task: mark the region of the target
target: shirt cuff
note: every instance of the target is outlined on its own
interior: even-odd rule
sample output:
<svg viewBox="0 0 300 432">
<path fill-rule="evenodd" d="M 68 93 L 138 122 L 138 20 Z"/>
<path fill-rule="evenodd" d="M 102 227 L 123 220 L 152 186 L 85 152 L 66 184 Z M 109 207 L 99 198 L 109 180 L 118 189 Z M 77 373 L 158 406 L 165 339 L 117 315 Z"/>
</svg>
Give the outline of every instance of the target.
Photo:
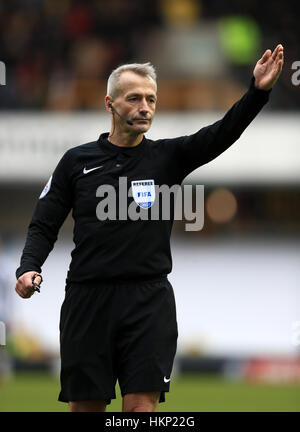
<svg viewBox="0 0 300 432">
<path fill-rule="evenodd" d="M 41 273 L 41 269 L 40 267 L 32 266 L 20 266 L 16 271 L 15 276 L 16 274 L 16 279 L 17 279 L 25 273 L 31 271 L 36 271 L 37 273 Z"/>
<path fill-rule="evenodd" d="M 256 77 L 252 76 L 250 86 L 250 90 L 257 92 L 259 94 L 265 95 L 265 94 L 269 95 L 272 90 L 272 88 L 268 90 L 258 89 L 260 88 L 255 87 L 254 82 L 255 84 L 255 78 Z"/>
</svg>

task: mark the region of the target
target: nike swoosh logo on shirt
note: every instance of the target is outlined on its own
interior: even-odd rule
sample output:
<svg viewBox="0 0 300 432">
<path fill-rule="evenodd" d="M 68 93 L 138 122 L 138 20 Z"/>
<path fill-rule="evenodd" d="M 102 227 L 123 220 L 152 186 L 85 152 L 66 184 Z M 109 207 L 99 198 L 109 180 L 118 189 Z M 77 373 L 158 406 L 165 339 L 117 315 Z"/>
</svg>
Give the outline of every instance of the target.
<svg viewBox="0 0 300 432">
<path fill-rule="evenodd" d="M 83 174 L 86 174 L 90 172 L 103 167 L 103 165 L 89 169 L 86 169 L 86 167 L 84 167 L 83 172 Z"/>
<path fill-rule="evenodd" d="M 167 379 L 168 378 L 164 377 L 164 382 L 167 383 L 169 382 L 171 378 Z"/>
</svg>

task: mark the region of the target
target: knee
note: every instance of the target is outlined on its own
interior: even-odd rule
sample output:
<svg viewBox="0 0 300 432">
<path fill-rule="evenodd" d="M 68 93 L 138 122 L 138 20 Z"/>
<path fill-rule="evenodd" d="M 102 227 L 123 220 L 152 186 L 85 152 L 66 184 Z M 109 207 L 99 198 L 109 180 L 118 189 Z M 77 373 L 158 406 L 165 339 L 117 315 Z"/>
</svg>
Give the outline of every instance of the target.
<svg viewBox="0 0 300 432">
<path fill-rule="evenodd" d="M 126 394 L 123 398 L 123 412 L 155 412 L 157 409 L 159 400 L 160 392 L 149 392 L 145 393 L 139 392 L 138 393 Z"/>
<path fill-rule="evenodd" d="M 81 412 L 82 410 L 81 404 L 76 402 L 69 402 L 69 406 L 70 412 Z"/>
<path fill-rule="evenodd" d="M 156 405 L 154 404 L 150 404 L 143 403 L 135 405 L 131 406 L 129 412 L 155 412 L 156 410 Z"/>
<path fill-rule="evenodd" d="M 70 412 L 105 412 L 106 407 L 106 403 L 103 401 L 98 400 L 100 401 L 73 401 L 69 402 L 69 406 Z"/>
</svg>

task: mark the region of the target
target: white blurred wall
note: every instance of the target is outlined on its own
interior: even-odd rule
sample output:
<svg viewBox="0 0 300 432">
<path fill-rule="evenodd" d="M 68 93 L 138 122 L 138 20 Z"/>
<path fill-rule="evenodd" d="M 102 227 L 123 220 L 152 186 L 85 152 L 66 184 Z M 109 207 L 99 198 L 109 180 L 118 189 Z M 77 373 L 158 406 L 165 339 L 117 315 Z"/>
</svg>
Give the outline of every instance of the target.
<svg viewBox="0 0 300 432">
<path fill-rule="evenodd" d="M 0 118 L 0 181 L 46 181 L 49 177 L 63 154 L 68 148 L 97 139 L 100 133 L 108 131 L 110 126 L 110 120 L 108 114 L 100 113 L 44 114 L 17 114 L 3 113 Z M 202 184 L 213 182 L 282 183 L 300 183 L 300 113 L 296 112 L 290 114 L 262 112 L 250 125 L 242 135 L 238 142 L 215 160 L 193 173 L 190 178 L 196 179 Z M 158 112 L 147 137 L 154 139 L 192 134 L 201 128 L 220 119 L 225 114 L 185 113 L 171 114 Z"/>
</svg>

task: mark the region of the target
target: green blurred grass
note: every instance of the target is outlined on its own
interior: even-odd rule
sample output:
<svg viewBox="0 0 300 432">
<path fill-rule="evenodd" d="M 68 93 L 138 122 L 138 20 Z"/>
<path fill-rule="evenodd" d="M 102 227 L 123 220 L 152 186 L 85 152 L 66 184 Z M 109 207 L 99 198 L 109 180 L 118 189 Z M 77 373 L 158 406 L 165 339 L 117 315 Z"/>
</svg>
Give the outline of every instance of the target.
<svg viewBox="0 0 300 432">
<path fill-rule="evenodd" d="M 180 412 L 205 412 L 228 411 L 232 412 L 245 411 L 249 412 L 268 411 L 287 412 L 300 411 L 300 385 L 266 385 L 232 381 L 217 377 L 212 377 L 193 374 L 176 377 L 171 384 L 170 393 L 166 393 L 166 402 L 159 405 L 159 411 Z M 60 388 L 58 379 L 46 374 L 36 373 L 17 373 L 14 378 L 0 384 L 0 412 L 34 412 L 45 411 L 49 412 L 68 411 L 68 404 L 59 402 L 57 398 Z M 117 397 L 107 408 L 107 412 L 121 412 L 121 398 L 118 386 L 116 387 Z"/>
</svg>

